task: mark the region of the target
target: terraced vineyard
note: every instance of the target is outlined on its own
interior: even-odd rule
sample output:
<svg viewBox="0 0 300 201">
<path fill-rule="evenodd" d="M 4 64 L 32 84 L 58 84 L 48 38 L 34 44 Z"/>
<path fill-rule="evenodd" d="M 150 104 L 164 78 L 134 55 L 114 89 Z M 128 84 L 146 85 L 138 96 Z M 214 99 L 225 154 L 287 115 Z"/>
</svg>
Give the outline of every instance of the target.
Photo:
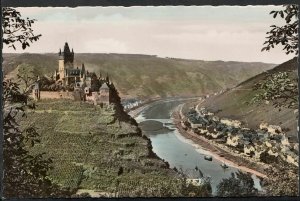
<svg viewBox="0 0 300 201">
<path fill-rule="evenodd" d="M 41 136 L 41 143 L 33 147 L 30 151 L 39 153 L 46 152 L 45 157 L 53 157 L 53 168 L 50 173 L 51 178 L 62 186 L 75 190 L 82 189 L 91 190 L 113 194 L 120 191 L 119 195 L 136 196 L 143 194 L 163 191 L 166 195 L 166 191 L 176 196 L 180 190 L 179 175 L 174 171 L 168 168 L 166 163 L 156 157 L 152 152 L 149 140 L 142 135 L 137 127 L 128 123 L 120 121 L 114 117 L 114 110 L 111 108 L 103 108 L 85 103 L 63 100 L 56 101 L 50 100 L 38 101 L 36 109 L 27 111 L 27 118 L 21 119 L 21 127 L 25 128 L 30 125 L 34 125 Z M 150 187 L 149 180 L 153 184 L 151 190 L 147 192 L 139 190 Z"/>
</svg>

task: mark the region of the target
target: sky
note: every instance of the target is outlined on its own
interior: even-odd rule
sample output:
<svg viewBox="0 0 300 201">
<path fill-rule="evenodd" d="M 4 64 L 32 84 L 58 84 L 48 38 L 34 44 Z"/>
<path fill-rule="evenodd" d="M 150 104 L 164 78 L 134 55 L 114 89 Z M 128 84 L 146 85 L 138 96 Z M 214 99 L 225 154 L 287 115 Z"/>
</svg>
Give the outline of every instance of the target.
<svg viewBox="0 0 300 201">
<path fill-rule="evenodd" d="M 11 48 L 4 46 L 3 53 L 20 52 L 43 53 L 58 52 L 59 48 L 63 48 L 64 43 L 68 42 L 70 47 L 74 49 L 74 53 L 116 53 L 156 55 L 160 57 L 171 57 L 188 59 L 207 60 L 242 61 L 251 62 L 282 63 L 293 57 L 284 53 L 281 46 L 273 49 L 269 52 L 260 52 L 271 24 L 282 24 L 279 18 L 274 19 L 269 13 L 273 10 L 281 9 L 281 6 L 221 6 L 217 7 L 209 6 L 183 6 L 137 7 L 88 7 L 66 8 L 40 7 L 16 8 L 23 16 L 38 20 L 33 25 L 34 33 L 43 35 L 39 41 L 34 43 L 27 49 L 23 50 L 18 46 L 16 51 Z"/>
</svg>

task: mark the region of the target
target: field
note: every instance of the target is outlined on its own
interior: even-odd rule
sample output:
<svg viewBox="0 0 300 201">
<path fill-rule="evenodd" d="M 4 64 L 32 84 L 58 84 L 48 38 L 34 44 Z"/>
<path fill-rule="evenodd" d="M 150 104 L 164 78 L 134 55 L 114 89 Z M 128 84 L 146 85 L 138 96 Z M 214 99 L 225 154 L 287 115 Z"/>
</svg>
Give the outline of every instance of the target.
<svg viewBox="0 0 300 201">
<path fill-rule="evenodd" d="M 179 190 L 179 175 L 174 171 L 167 168 L 167 164 L 153 154 L 148 139 L 142 136 L 142 135 L 137 127 L 115 119 L 113 108 L 102 108 L 90 104 L 64 100 L 55 101 L 51 100 L 44 100 L 37 102 L 37 109 L 27 111 L 27 118 L 21 119 L 21 124 L 22 128 L 32 125 L 36 127 L 41 137 L 41 143 L 35 146 L 30 151 L 39 153 L 45 152 L 47 157 L 53 157 L 53 168 L 50 172 L 50 177 L 57 183 L 64 187 L 77 190 L 92 190 L 98 192 L 103 192 L 112 194 L 117 192 L 119 196 L 126 195 L 138 195 L 147 191 L 147 195 L 156 194 L 163 189 L 168 189 L 174 196 Z"/>
</svg>

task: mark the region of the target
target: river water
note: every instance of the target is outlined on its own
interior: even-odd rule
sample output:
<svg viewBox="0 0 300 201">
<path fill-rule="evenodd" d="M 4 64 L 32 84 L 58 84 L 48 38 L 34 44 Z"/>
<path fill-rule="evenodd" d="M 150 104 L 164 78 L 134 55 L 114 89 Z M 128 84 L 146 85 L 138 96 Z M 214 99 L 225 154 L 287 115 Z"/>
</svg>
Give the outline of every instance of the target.
<svg viewBox="0 0 300 201">
<path fill-rule="evenodd" d="M 213 193 L 216 193 L 216 186 L 220 183 L 222 179 L 230 177 L 232 173 L 238 171 L 238 169 L 229 166 L 229 168 L 225 169 L 221 167 L 222 161 L 218 161 L 214 157 L 212 161 L 208 161 L 204 159 L 204 155 L 209 155 L 209 152 L 203 149 L 198 145 L 180 135 L 180 134 L 174 125 L 171 117 L 172 111 L 179 105 L 185 102 L 184 100 L 166 100 L 153 103 L 148 106 L 135 118 L 137 122 L 141 124 L 155 121 L 160 122 L 169 129 L 163 129 L 156 131 L 143 130 L 143 126 L 141 126 L 142 130 L 151 140 L 154 152 L 161 158 L 168 162 L 171 168 L 175 167 L 179 170 L 181 170 L 191 178 L 196 178 L 200 174 L 195 169 L 196 165 L 205 176 L 209 176 L 211 178 L 211 182 Z M 255 175 L 252 175 L 255 185 L 258 190 L 261 190 L 260 181 Z"/>
</svg>

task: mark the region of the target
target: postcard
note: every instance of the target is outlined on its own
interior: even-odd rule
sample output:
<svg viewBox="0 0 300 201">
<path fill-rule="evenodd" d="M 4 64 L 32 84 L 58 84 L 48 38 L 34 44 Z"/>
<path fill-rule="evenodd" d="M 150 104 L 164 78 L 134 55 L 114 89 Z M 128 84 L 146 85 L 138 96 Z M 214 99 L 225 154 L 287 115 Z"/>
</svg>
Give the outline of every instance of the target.
<svg viewBox="0 0 300 201">
<path fill-rule="evenodd" d="M 288 5 L 240 6 L 128 6 L 28 7 L 2 7 L 3 51 L 3 85 L 3 198 L 71 198 L 106 197 L 110 198 L 139 197 L 236 197 L 299 196 L 298 72 L 298 5 Z"/>
</svg>

